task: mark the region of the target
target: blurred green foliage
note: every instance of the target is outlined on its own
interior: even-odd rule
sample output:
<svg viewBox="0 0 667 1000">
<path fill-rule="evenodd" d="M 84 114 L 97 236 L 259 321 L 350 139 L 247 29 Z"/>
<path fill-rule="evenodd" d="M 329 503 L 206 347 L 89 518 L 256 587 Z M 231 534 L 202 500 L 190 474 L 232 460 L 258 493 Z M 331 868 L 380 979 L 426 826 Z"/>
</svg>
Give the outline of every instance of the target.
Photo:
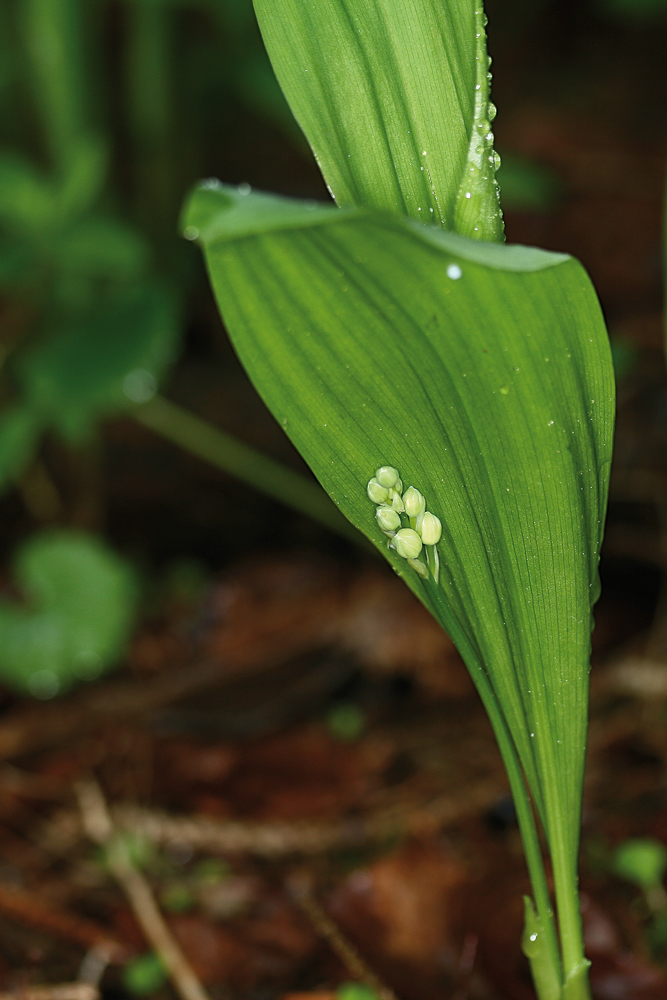
<svg viewBox="0 0 667 1000">
<path fill-rule="evenodd" d="M 23 599 L 21 603 L 5 599 L 0 602 L 0 679 L 11 687 L 40 698 L 51 698 L 78 680 L 94 679 L 116 662 L 123 651 L 133 619 L 136 600 L 136 581 L 128 566 L 98 540 L 82 533 L 61 530 L 38 533 L 22 546 L 15 560 L 14 579 Z"/>
<path fill-rule="evenodd" d="M 525 211 L 544 211 L 553 207 L 557 202 L 561 194 L 561 187 L 558 176 L 551 170 L 524 157 L 503 153 L 497 179 L 501 194 L 501 203 L 504 210 Z"/>
<path fill-rule="evenodd" d="M 331 707 L 326 718 L 326 725 L 331 735 L 336 739 L 342 742 L 353 742 L 362 736 L 366 728 L 367 722 L 365 714 L 360 706 L 353 702 L 340 702 Z"/>
<path fill-rule="evenodd" d="M 250 110 L 295 133 L 296 129 L 266 57 L 249 0 L 8 0 L 0 5 L 0 493 L 17 483 L 30 514 L 42 521 L 62 520 L 62 503 L 40 455 L 45 434 L 59 440 L 59 454 L 70 453 L 74 482 L 67 484 L 68 464 L 63 462 L 64 488 L 74 493 L 80 488 L 81 466 L 99 461 L 95 440 L 101 420 L 151 400 L 177 357 L 184 323 L 184 303 L 194 271 L 193 259 L 177 235 L 177 218 L 183 194 L 196 178 L 209 171 L 231 121 Z M 19 551 L 14 572 L 20 599 L 0 604 L 0 680 L 26 693 L 47 698 L 110 667 L 120 657 L 134 611 L 136 587 L 129 569 L 100 543 L 80 533 L 38 534 Z"/>
<path fill-rule="evenodd" d="M 156 992 L 167 981 L 167 973 L 163 962 L 155 952 L 149 952 L 130 960 L 124 967 L 122 975 L 122 984 L 129 993 L 138 996 L 144 996 Z"/>
<path fill-rule="evenodd" d="M 378 1000 L 378 992 L 365 983 L 351 982 L 342 983 L 338 988 L 336 992 L 336 1000 Z"/>
<path fill-rule="evenodd" d="M 598 0 L 599 7 L 605 13 L 620 20 L 647 22 L 664 16 L 667 12 L 667 0 Z"/>
<path fill-rule="evenodd" d="M 652 838 L 634 838 L 622 842 L 616 849 L 613 856 L 612 867 L 615 874 L 637 885 L 645 891 L 661 885 L 667 868 L 667 849 L 663 843 Z"/>
<path fill-rule="evenodd" d="M 207 168 L 211 133 L 220 135 L 226 112 L 236 102 L 290 129 L 295 128 L 261 44 L 250 0 L 7 0 L 0 12 L 0 490 L 21 479 L 37 455 L 43 432 L 54 432 L 74 447 L 94 434 L 99 419 L 151 399 L 179 351 L 183 303 L 191 270 L 176 237 L 176 218 L 184 190 Z"/>
</svg>

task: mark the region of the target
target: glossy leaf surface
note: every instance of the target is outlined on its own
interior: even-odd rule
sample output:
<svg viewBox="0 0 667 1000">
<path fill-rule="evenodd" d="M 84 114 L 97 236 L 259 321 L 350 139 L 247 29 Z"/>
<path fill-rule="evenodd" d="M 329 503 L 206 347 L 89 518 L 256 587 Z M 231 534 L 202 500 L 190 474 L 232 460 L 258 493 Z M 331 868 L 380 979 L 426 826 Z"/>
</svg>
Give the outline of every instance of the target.
<svg viewBox="0 0 667 1000">
<path fill-rule="evenodd" d="M 489 70 L 482 0 L 324 0 L 309 4 L 299 0 L 254 0 L 258 20 L 278 80 L 314 152 L 338 205 L 358 205 L 439 223 L 451 231 L 486 240 L 502 240 L 502 224 L 495 181 L 496 160 L 490 123 L 496 110 L 489 103 Z"/>
<path fill-rule="evenodd" d="M 499 706 L 523 765 L 548 835 L 558 828 L 559 851 L 576 861 L 577 827 L 571 820 L 579 810 L 585 741 L 591 604 L 596 595 L 598 554 L 605 508 L 613 421 L 613 381 L 608 340 L 597 300 L 582 266 L 565 255 L 473 241 L 404 219 L 352 208 L 340 210 L 207 186 L 194 193 L 186 213 L 186 234 L 202 241 L 218 302 L 239 355 L 261 395 L 345 515 L 375 543 L 456 641 L 488 706 Z M 386 543 L 365 487 L 379 465 L 396 466 L 405 484 L 417 487 L 442 523 L 440 584 L 421 579 Z"/>
</svg>

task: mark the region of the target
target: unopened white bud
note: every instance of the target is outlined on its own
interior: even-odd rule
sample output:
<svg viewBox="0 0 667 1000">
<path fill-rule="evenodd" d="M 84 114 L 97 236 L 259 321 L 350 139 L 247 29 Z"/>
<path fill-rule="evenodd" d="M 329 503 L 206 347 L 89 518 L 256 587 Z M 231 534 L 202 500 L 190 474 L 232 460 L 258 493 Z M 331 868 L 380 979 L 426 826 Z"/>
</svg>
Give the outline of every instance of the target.
<svg viewBox="0 0 667 1000">
<path fill-rule="evenodd" d="M 367 483 L 367 496 L 375 503 L 386 503 L 389 498 L 389 490 L 385 487 L 381 485 L 377 479 L 373 478 Z"/>
<path fill-rule="evenodd" d="M 376 519 L 381 530 L 388 532 L 393 532 L 400 528 L 401 524 L 400 516 L 392 507 L 383 505 L 379 507 L 376 512 Z"/>
<path fill-rule="evenodd" d="M 399 556 L 408 559 L 416 559 L 422 549 L 422 541 L 417 532 L 410 528 L 403 528 L 396 533 L 391 543 Z"/>
<path fill-rule="evenodd" d="M 407 489 L 403 495 L 403 499 L 405 510 L 409 517 L 417 517 L 424 512 L 426 507 L 425 498 L 418 490 L 411 486 Z"/>
<path fill-rule="evenodd" d="M 426 511 L 418 521 L 417 530 L 421 533 L 423 545 L 434 545 L 440 540 L 442 532 L 442 527 L 439 518 L 431 513 Z"/>
<path fill-rule="evenodd" d="M 389 491 L 390 495 L 391 506 L 395 511 L 399 513 L 403 513 L 405 509 L 402 497 L 400 493 L 393 489 Z"/>
<path fill-rule="evenodd" d="M 429 574 L 428 568 L 421 560 L 409 558 L 407 563 L 423 578 L 428 580 Z"/>
<path fill-rule="evenodd" d="M 381 485 L 387 488 L 396 488 L 396 484 L 400 481 L 400 476 L 398 470 L 390 466 L 384 466 L 377 469 L 375 477 L 380 484 Z"/>
</svg>

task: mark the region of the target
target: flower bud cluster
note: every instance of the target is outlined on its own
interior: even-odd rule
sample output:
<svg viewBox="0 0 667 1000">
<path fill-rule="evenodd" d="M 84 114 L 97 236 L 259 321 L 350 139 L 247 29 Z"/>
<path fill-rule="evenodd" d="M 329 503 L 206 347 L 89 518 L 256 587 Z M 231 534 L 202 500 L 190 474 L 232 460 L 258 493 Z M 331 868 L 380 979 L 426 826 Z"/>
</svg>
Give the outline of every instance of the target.
<svg viewBox="0 0 667 1000">
<path fill-rule="evenodd" d="M 437 583 L 439 570 L 439 557 L 435 547 L 440 539 L 442 530 L 440 520 L 427 510 L 424 496 L 414 487 L 410 486 L 405 491 L 398 470 L 391 466 L 382 466 L 376 470 L 375 476 L 367 483 L 367 494 L 370 500 L 377 505 L 376 518 L 379 527 L 390 540 L 389 544 L 422 578 L 427 579 L 430 573 Z M 418 557 L 425 550 L 428 566 Z"/>
</svg>

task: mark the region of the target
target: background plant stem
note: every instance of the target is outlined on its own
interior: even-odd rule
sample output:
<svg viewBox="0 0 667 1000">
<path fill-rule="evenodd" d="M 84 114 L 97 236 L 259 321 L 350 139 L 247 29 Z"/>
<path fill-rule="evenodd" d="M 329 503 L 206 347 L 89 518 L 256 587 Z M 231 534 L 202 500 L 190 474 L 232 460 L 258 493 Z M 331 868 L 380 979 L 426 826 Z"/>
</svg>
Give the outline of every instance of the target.
<svg viewBox="0 0 667 1000">
<path fill-rule="evenodd" d="M 73 148 L 88 124 L 87 91 L 82 54 L 83 48 L 82 39 L 81 10 L 78 0 L 26 0 L 22 13 L 22 26 L 30 60 L 35 99 L 40 111 L 48 152 L 54 165 L 60 169 L 66 168 Z"/>
<path fill-rule="evenodd" d="M 127 41 L 125 57 L 125 85 L 128 119 L 135 156 L 135 211 L 155 236 L 172 235 L 175 228 L 176 202 L 172 140 L 171 42 L 172 12 L 166 4 L 150 0 L 132 0 L 127 5 Z M 165 223 L 169 228 L 164 234 Z"/>
<path fill-rule="evenodd" d="M 314 520 L 326 528 L 357 544 L 363 544 L 362 536 L 346 520 L 319 485 L 213 426 L 186 410 L 158 395 L 152 400 L 134 411 L 135 419 L 191 453 L 207 461 L 224 472 L 238 478 L 265 494 Z"/>
</svg>

